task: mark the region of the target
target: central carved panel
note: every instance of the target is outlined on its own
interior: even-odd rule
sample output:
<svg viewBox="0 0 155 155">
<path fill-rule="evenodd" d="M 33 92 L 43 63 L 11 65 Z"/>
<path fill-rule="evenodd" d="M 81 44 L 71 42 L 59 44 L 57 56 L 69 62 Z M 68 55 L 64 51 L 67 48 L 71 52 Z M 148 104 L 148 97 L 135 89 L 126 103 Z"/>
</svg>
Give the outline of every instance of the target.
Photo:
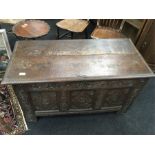
<svg viewBox="0 0 155 155">
<path fill-rule="evenodd" d="M 93 104 L 94 100 L 93 101 L 94 95 L 94 91 L 92 90 L 78 90 L 76 91 L 72 91 L 70 95 L 71 97 L 70 105 L 70 109 L 92 109 Z"/>
</svg>

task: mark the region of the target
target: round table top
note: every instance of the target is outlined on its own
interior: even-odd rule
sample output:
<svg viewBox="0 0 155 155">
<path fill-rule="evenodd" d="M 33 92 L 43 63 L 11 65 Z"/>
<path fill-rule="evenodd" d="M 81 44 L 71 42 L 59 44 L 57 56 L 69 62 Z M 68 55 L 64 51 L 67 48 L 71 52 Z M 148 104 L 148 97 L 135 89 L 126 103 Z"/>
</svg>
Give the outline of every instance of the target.
<svg viewBox="0 0 155 155">
<path fill-rule="evenodd" d="M 49 25 L 45 22 L 40 20 L 25 20 L 27 21 L 22 21 L 13 26 L 13 29 L 12 30 L 15 35 L 16 33 L 16 36 L 18 36 L 26 38 L 35 38 L 40 37 L 47 34 L 48 33 L 50 29 Z"/>
</svg>

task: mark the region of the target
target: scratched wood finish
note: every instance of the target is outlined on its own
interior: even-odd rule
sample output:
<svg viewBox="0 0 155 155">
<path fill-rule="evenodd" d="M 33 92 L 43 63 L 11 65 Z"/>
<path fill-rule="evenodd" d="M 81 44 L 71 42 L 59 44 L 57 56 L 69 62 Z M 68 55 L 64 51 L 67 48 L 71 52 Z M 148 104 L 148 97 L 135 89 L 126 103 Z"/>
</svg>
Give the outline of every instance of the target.
<svg viewBox="0 0 155 155">
<path fill-rule="evenodd" d="M 94 39 L 86 40 L 64 40 L 42 41 L 18 41 L 14 50 L 11 61 L 8 65 L 3 82 L 6 84 L 23 83 L 49 82 L 66 81 L 88 80 L 125 78 L 132 77 L 142 77 L 148 76 L 153 74 L 152 72 L 145 63 L 143 58 L 139 54 L 137 50 L 133 44 L 130 39 L 114 39 L 92 40 Z"/>
<path fill-rule="evenodd" d="M 4 84 L 12 84 L 20 103 L 27 121 L 35 121 L 38 116 L 58 115 L 67 114 L 96 113 L 100 112 L 117 111 L 125 112 L 127 109 L 149 78 L 154 76 L 153 73 L 137 50 L 129 39 L 104 39 L 102 40 L 68 40 L 46 41 L 21 41 L 17 43 L 13 53 L 12 59 L 11 59 L 2 82 Z"/>
</svg>

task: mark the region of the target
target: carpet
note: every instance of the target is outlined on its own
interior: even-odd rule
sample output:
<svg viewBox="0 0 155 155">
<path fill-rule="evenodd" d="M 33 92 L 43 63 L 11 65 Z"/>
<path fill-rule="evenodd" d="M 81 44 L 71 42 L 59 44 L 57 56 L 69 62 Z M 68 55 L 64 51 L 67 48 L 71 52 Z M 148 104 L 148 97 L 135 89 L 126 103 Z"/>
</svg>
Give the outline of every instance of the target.
<svg viewBox="0 0 155 155">
<path fill-rule="evenodd" d="M 11 135 L 12 134 L 21 134 L 28 130 L 24 117 L 24 116 L 19 103 L 17 99 L 15 94 L 11 85 L 5 86 L 7 85 L 0 85 L 0 134 L 7 134 Z"/>
</svg>

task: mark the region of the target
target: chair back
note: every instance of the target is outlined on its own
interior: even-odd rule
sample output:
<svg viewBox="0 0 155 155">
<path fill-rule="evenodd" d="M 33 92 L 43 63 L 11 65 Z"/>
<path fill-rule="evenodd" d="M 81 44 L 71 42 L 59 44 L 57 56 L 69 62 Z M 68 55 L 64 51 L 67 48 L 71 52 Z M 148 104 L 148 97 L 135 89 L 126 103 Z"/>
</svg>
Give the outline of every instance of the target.
<svg viewBox="0 0 155 155">
<path fill-rule="evenodd" d="M 97 22 L 97 26 L 100 27 L 109 27 L 116 30 L 121 31 L 125 22 L 125 20 L 121 19 L 98 19 Z"/>
</svg>

